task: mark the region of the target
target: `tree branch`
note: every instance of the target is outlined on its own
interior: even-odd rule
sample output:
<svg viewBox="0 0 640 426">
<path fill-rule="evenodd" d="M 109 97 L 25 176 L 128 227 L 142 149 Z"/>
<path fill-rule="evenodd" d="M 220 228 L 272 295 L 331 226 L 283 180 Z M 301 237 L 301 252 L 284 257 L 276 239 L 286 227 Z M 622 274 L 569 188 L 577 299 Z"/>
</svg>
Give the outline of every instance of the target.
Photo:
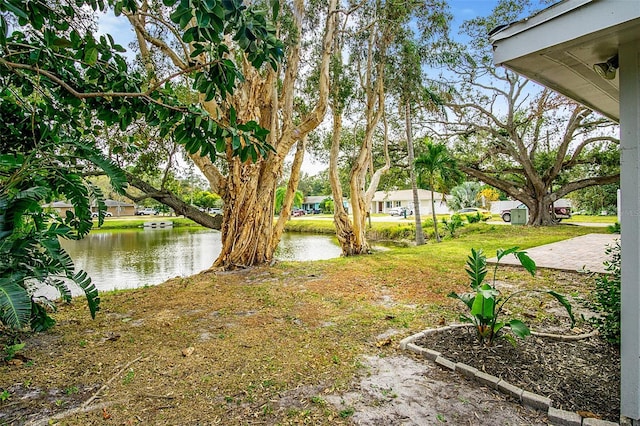
<svg viewBox="0 0 640 426">
<path fill-rule="evenodd" d="M 130 185 L 134 186 L 145 193 L 149 197 L 172 208 L 177 215 L 183 215 L 201 225 L 213 229 L 220 230 L 222 225 L 222 215 L 218 215 L 212 216 L 199 210 L 195 207 L 190 205 L 182 200 L 170 191 L 163 189 L 158 189 L 146 182 L 130 173 L 125 172 Z"/>
</svg>

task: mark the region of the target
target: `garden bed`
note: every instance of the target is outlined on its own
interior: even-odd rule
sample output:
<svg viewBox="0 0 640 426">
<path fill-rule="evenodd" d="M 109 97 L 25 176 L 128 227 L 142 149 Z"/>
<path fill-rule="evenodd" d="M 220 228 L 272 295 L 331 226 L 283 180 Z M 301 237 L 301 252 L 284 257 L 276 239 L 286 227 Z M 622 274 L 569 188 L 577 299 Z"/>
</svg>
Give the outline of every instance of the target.
<svg viewBox="0 0 640 426">
<path fill-rule="evenodd" d="M 578 412 L 581 416 L 597 418 L 617 422 L 619 417 L 620 395 L 620 355 L 618 349 L 609 345 L 597 336 L 575 341 L 561 341 L 543 337 L 533 336 L 523 340 L 519 340 L 515 346 L 503 339 L 496 341 L 493 346 L 488 347 L 478 344 L 473 328 L 465 327 L 445 329 L 441 332 L 428 334 L 412 342 L 417 346 L 439 352 L 446 358 L 454 363 L 461 362 L 504 380 L 527 391 L 550 398 L 554 408 Z"/>
</svg>

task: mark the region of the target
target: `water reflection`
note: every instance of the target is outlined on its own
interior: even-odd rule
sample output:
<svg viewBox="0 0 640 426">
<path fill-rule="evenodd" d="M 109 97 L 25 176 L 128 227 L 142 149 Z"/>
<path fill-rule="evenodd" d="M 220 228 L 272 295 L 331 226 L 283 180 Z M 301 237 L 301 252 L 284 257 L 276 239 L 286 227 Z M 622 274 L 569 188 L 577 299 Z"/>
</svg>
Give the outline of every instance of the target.
<svg viewBox="0 0 640 426">
<path fill-rule="evenodd" d="M 219 231 L 183 228 L 175 229 L 146 229 L 93 232 L 81 241 L 62 241 L 62 245 L 74 261 L 77 267 L 88 272 L 97 288 L 101 290 L 125 289 L 157 284 L 176 276 L 187 276 L 209 268 L 221 250 L 221 240 Z M 276 258 L 282 260 L 297 260 L 302 261 L 334 258 L 340 256 L 340 249 L 334 237 L 323 235 L 293 234 L 285 234 L 276 252 Z"/>
</svg>

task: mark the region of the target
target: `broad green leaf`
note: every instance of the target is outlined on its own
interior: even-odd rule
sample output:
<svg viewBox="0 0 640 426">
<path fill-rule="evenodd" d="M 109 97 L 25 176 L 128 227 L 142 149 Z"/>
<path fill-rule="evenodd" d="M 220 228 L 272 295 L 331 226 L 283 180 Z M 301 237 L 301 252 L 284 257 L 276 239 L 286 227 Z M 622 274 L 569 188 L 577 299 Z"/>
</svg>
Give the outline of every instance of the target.
<svg viewBox="0 0 640 426">
<path fill-rule="evenodd" d="M 95 65 L 97 61 L 98 57 L 98 49 L 94 46 L 90 46 L 85 49 L 84 56 L 84 61 L 90 65 Z"/>
<path fill-rule="evenodd" d="M 479 318 L 484 322 L 487 323 L 494 318 L 495 306 L 495 300 L 493 296 L 491 291 L 483 293 L 484 292 L 478 292 L 475 297 L 471 310 L 471 314 Z M 482 290 L 492 290 L 490 286 L 484 283 Z M 485 294 L 489 295 L 489 297 L 485 297 Z"/>
<path fill-rule="evenodd" d="M 17 7 L 9 1 L 3 1 L 2 4 L 8 11 L 14 14 L 19 18 L 28 19 L 29 17 L 25 11 Z M 28 4 L 24 3 L 24 7 Z"/>
<path fill-rule="evenodd" d="M 520 338 L 524 338 L 530 335 L 531 334 L 529 329 L 522 321 L 515 319 L 512 320 L 508 322 L 511 329 L 514 334 L 515 335 Z"/>
<path fill-rule="evenodd" d="M 15 276 L 0 277 L 0 321 L 10 327 L 18 330 L 28 326 L 31 314 L 31 299 L 25 288 L 14 282 Z"/>
<path fill-rule="evenodd" d="M 226 148 L 226 144 L 224 139 L 222 138 L 218 138 L 216 141 L 216 151 L 219 152 L 225 152 Z"/>
<path fill-rule="evenodd" d="M 536 269 L 536 265 L 534 261 L 528 256 L 526 252 L 522 251 L 519 251 L 515 253 L 516 256 L 519 260 L 522 266 L 533 276 L 535 275 Z"/>
<path fill-rule="evenodd" d="M 455 292 L 450 292 L 447 296 L 461 301 L 470 309 L 472 308 L 475 298 L 476 293 L 468 293 L 460 294 L 460 295 Z"/>
<path fill-rule="evenodd" d="M 551 290 L 546 292 L 548 294 L 554 297 L 567 311 L 571 321 L 571 326 L 572 328 L 575 324 L 575 320 L 574 316 L 572 312 L 572 307 L 564 295 L 563 295 Z"/>
</svg>

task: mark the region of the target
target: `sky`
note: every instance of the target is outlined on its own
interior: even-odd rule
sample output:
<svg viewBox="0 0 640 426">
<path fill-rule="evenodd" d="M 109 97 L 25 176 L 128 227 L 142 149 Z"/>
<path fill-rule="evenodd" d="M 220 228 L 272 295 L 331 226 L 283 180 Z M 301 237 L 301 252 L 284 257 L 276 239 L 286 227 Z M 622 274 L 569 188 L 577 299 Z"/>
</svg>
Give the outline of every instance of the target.
<svg viewBox="0 0 640 426">
<path fill-rule="evenodd" d="M 451 36 L 455 39 L 458 34 L 458 28 L 464 21 L 479 16 L 484 16 L 488 15 L 499 0 L 448 0 L 450 10 L 453 16 L 453 22 L 451 26 Z M 99 15 L 98 28 L 98 34 L 111 34 L 117 44 L 121 45 L 130 52 L 128 45 L 134 40 L 134 35 L 129 23 L 123 16 L 115 17 L 111 12 Z M 303 165 L 303 171 L 311 175 L 313 175 L 327 168 L 327 165 L 313 162 L 308 154 Z M 132 59 L 134 54 L 130 53 Z"/>
<path fill-rule="evenodd" d="M 479 16 L 484 16 L 490 13 L 494 6 L 497 4 L 498 0 L 448 0 L 449 5 L 454 18 L 452 26 L 452 34 L 455 38 L 458 32 L 457 28 L 461 25 L 464 20 L 470 19 Z M 133 32 L 128 21 L 122 16 L 116 17 L 110 12 L 99 16 L 98 29 L 98 34 L 111 34 L 116 42 L 128 49 L 128 45 L 134 38 Z"/>
</svg>

